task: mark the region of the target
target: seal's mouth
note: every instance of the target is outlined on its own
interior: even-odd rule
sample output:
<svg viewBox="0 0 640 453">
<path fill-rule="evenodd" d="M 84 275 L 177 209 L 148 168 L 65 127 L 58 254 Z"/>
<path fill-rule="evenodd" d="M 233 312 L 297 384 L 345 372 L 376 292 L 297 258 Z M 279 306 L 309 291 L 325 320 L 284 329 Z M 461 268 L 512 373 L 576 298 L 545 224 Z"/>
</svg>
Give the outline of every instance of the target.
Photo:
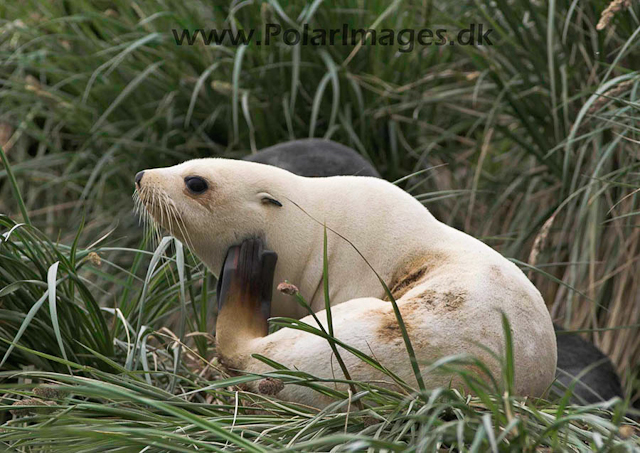
<svg viewBox="0 0 640 453">
<path fill-rule="evenodd" d="M 173 200 L 163 191 L 153 187 L 143 187 L 136 189 L 133 195 L 136 213 L 139 217 L 145 228 L 145 236 L 150 232 L 152 236 L 159 242 L 162 236 L 160 228 L 167 230 L 173 236 L 190 246 L 189 234 L 181 214 Z"/>
</svg>

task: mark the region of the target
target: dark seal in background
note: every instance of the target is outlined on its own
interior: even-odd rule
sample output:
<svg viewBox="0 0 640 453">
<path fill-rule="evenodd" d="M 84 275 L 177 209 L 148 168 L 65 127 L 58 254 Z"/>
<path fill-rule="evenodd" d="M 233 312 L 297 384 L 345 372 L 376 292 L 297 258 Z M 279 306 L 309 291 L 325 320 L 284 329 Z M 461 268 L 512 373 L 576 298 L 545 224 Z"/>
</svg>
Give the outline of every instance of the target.
<svg viewBox="0 0 640 453">
<path fill-rule="evenodd" d="M 285 169 L 295 174 L 308 177 L 325 177 L 343 175 L 367 176 L 380 177 L 380 175 L 372 165 L 353 149 L 332 141 L 319 139 L 303 139 L 282 143 L 262 150 L 255 154 L 246 156 L 244 160 L 266 164 Z"/>
</svg>

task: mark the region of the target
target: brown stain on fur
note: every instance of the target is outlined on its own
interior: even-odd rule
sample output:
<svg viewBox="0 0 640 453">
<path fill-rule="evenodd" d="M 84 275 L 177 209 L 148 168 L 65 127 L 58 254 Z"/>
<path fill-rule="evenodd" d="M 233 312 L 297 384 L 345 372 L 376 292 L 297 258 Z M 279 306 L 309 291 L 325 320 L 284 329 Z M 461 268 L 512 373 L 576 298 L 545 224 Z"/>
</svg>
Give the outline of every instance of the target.
<svg viewBox="0 0 640 453">
<path fill-rule="evenodd" d="M 400 313 L 411 340 L 420 336 L 415 334 L 414 326 L 421 324 L 420 314 L 426 311 L 453 312 L 460 309 L 464 304 L 468 297 L 467 291 L 463 290 L 449 290 L 440 292 L 432 289 L 425 289 L 423 292 L 405 301 L 400 301 L 399 306 Z M 377 335 L 380 340 L 386 342 L 398 341 L 402 339 L 402 334 L 401 329 L 392 306 L 378 311 L 377 315 L 381 318 L 377 330 Z"/>
<path fill-rule="evenodd" d="M 442 309 L 448 311 L 454 311 L 459 309 L 463 305 L 466 300 L 468 296 L 467 292 L 463 290 L 457 291 L 447 291 L 442 294 Z"/>
<path fill-rule="evenodd" d="M 427 274 L 445 262 L 446 258 L 444 254 L 431 252 L 421 253 L 419 257 L 409 261 L 409 263 L 394 274 L 388 286 L 392 295 L 396 300 L 400 298 L 412 288 L 423 281 Z M 386 294 L 383 300 L 389 300 Z"/>
<path fill-rule="evenodd" d="M 396 340 L 402 337 L 401 329 L 395 314 L 393 310 L 381 313 L 381 317 L 379 326 L 377 330 L 377 334 L 380 339 L 384 341 L 391 341 Z M 402 317 L 410 337 L 411 337 L 411 325 L 407 323 L 405 316 L 403 315 Z"/>
</svg>

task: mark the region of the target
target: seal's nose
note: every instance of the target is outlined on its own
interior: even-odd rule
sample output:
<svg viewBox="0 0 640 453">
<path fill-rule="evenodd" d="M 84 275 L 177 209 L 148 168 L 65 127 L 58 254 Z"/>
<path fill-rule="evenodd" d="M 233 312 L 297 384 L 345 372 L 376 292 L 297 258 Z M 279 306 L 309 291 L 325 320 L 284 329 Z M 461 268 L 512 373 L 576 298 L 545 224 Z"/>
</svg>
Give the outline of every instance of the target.
<svg viewBox="0 0 640 453">
<path fill-rule="evenodd" d="M 138 186 L 140 186 L 140 181 L 141 183 L 142 178 L 144 175 L 144 171 L 139 171 L 135 176 L 135 184 Z"/>
</svg>

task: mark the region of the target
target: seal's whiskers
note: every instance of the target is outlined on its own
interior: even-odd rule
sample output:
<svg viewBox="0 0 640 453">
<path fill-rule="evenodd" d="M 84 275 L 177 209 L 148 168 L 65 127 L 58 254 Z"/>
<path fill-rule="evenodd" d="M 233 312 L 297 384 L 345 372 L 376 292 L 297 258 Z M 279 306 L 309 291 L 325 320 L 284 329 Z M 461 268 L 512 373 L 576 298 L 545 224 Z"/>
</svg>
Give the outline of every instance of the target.
<svg viewBox="0 0 640 453">
<path fill-rule="evenodd" d="M 170 234 L 175 236 L 177 233 L 189 248 L 193 249 L 193 243 L 183 218 L 173 200 L 163 192 L 159 191 L 152 187 L 136 190 L 133 195 L 135 207 L 134 209 L 144 227 L 144 231 L 145 237 L 151 236 L 152 240 L 156 245 L 160 243 L 162 236 L 160 229 L 162 227 L 166 228 Z"/>
</svg>

